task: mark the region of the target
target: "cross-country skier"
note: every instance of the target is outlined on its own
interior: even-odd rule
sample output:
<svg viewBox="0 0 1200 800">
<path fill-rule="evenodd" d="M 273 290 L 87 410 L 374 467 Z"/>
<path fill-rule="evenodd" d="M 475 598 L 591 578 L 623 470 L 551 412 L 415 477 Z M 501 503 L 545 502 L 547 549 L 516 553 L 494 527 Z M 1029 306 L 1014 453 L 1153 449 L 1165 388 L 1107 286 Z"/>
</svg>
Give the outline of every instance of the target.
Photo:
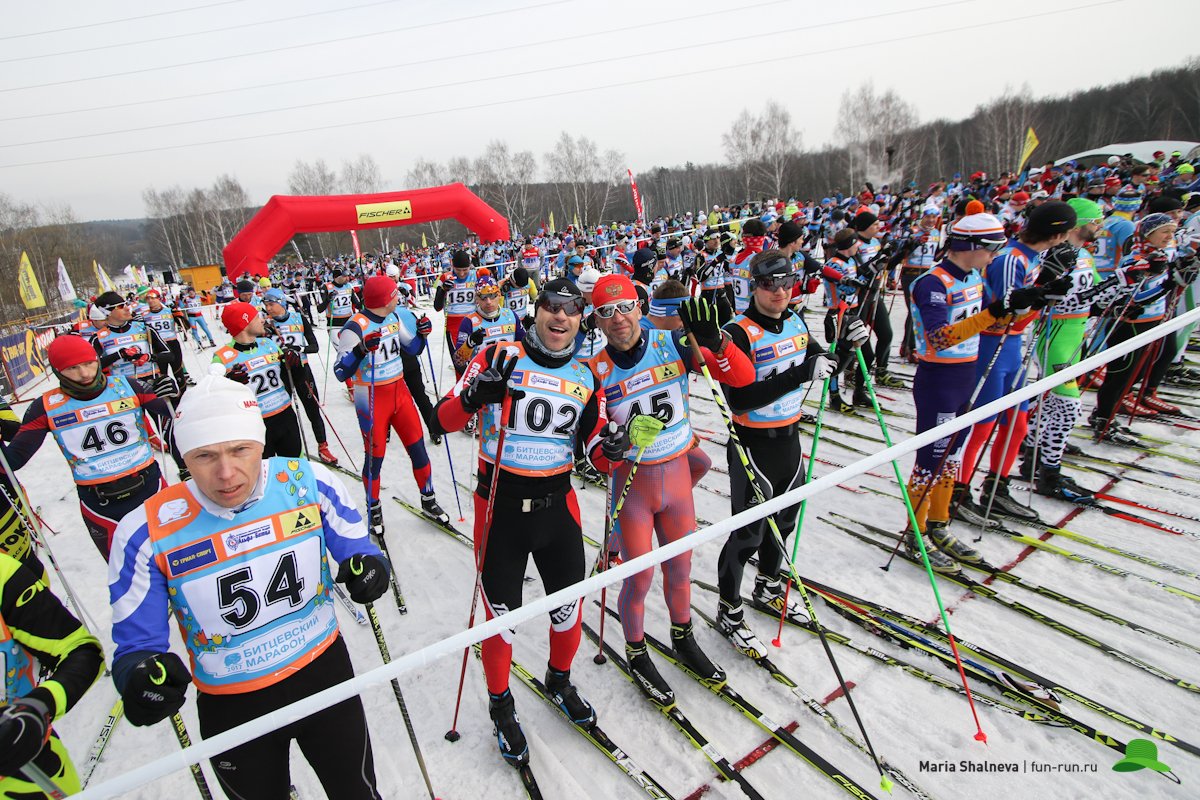
<svg viewBox="0 0 1200 800">
<path fill-rule="evenodd" d="M 421 509 L 432 519 L 447 523 L 450 519 L 437 503 L 429 458 L 425 447 L 421 420 L 403 376 L 402 352 L 418 356 L 426 345 L 433 326 L 425 316 L 418 320 L 408 309 L 398 308 L 399 294 L 395 281 L 385 276 L 373 276 L 364 283 L 363 310 L 352 317 L 340 330 L 334 371 L 339 380 L 353 381 L 355 406 L 365 449 L 363 476 L 369 500 L 370 523 L 374 532 L 382 534 L 382 510 L 379 498 L 380 473 L 385 455 L 389 428 L 395 430 L 410 458 L 414 479 L 421 496 Z"/>
<path fill-rule="evenodd" d="M 69 612 L 36 573 L 8 555 L 0 554 L 0 661 L 4 666 L 2 683 L 4 705 L 0 707 L 0 798 L 38 798 L 47 796 L 22 770 L 29 765 L 40 770 L 65 794 L 80 792 L 79 779 L 65 747 L 51 724 L 69 711 L 98 678 L 103 668 L 103 654 L 98 639 Z"/>
<path fill-rule="evenodd" d="M 143 321 L 150 328 L 155 331 L 171 353 L 171 358 L 168 364 L 181 390 L 195 383 L 188 374 L 183 362 L 183 355 L 180 339 L 180 333 L 176 328 L 174 315 L 179 311 L 164 303 L 161 293 L 157 289 L 152 289 L 145 295 L 148 308 L 141 315 Z M 167 374 L 164 366 L 162 374 Z"/>
<path fill-rule="evenodd" d="M 319 352 L 319 344 L 309 319 L 298 310 L 289 308 L 283 289 L 271 288 L 263 294 L 263 304 L 272 329 L 281 340 L 287 373 L 284 377 L 302 404 L 309 420 L 317 443 L 317 454 L 321 461 L 330 465 L 337 465 L 337 459 L 329 449 L 325 424 L 322 418 L 317 395 L 316 382 L 307 356 Z M 288 351 L 294 351 L 299 358 L 288 357 Z"/>
<path fill-rule="evenodd" d="M 802 485 L 804 478 L 799 424 L 805 383 L 822 381 L 834 373 L 835 361 L 810 334 L 802 316 L 789 308 L 792 288 L 804 275 L 794 269 L 789 257 L 777 249 L 755 254 L 749 263 L 755 286 L 748 309 L 724 327 L 734 345 L 753 362 L 756 379 L 746 387 L 724 387 L 737 434 L 749 458 L 761 496 L 768 499 Z M 752 600 L 781 612 L 784 608 L 784 580 L 781 567 L 786 556 L 763 519 L 733 531 L 723 548 L 718 563 L 719 604 L 717 625 L 739 650 L 759 659 L 769 655 L 762 643 L 744 623 L 741 589 L 743 571 L 751 556 L 757 555 L 759 560 Z M 732 442 L 726 444 L 733 515 L 757 504 L 756 494 Z M 836 349 L 845 359 L 868 337 L 866 326 L 856 318 L 847 324 Z M 772 516 L 785 538 L 795 529 L 800 506 L 793 506 Z M 793 598 L 788 600 L 789 616 L 801 613 Z"/>
<path fill-rule="evenodd" d="M 983 212 L 982 202 L 970 201 L 966 214 L 949 228 L 945 258 L 910 285 L 918 365 L 912 390 L 917 413 L 916 433 L 927 431 L 962 412 L 977 382 L 976 363 L 980 351 L 979 333 L 987 328 L 1034 316 L 1030 310 L 1042 301 L 1042 290 L 1037 287 L 1017 288 L 985 305 L 983 301 L 983 280 L 979 273 L 1007 243 L 1003 225 L 995 216 Z M 950 575 L 960 570 L 956 560 L 975 564 L 982 559 L 978 552 L 949 532 L 950 504 L 966 438 L 963 431 L 918 449 L 907 489 L 919 530 L 905 529 L 905 547 L 910 556 L 920 556 L 915 535 L 927 535 L 926 549 L 933 569 Z"/>
<path fill-rule="evenodd" d="M 704 299 L 689 300 L 680 306 L 680 317 L 693 343 L 686 342 L 684 331 L 642 330 L 638 294 L 626 276 L 606 275 L 597 282 L 594 294 L 597 322 L 609 341 L 604 350 L 588 362 L 607 401 L 608 415 L 616 422 L 629 425 L 638 415 L 656 416 L 663 427 L 654 442 L 644 450 L 627 497 L 612 534 L 624 561 L 650 552 L 655 532 L 662 544 L 675 541 L 697 529 L 692 489 L 710 466 L 710 459 L 690 457 L 699 446 L 690 424 L 688 373 L 702 369 L 691 348 L 698 345 L 716 381 L 742 387 L 754 379 L 753 365 L 719 328 L 715 308 Z M 675 696 L 650 659 L 644 636 L 644 602 L 652 584 L 653 570 L 647 570 L 624 581 L 618 600 L 629 665 L 643 691 L 654 701 L 669 707 Z M 662 565 L 664 590 L 671 623 L 671 642 L 683 661 L 707 681 L 724 682 L 724 672 L 706 657 L 693 636 L 690 603 L 690 551 L 669 560 Z M 629 461 L 614 469 L 610 502 L 615 504 L 634 466 Z M 633 459 L 632 447 L 626 457 Z"/>
<path fill-rule="evenodd" d="M 210 374 L 181 400 L 174 435 L 193 478 L 164 489 L 123 519 L 117 531 L 108 576 L 115 649 L 112 671 L 128 720 L 137 727 L 154 724 L 180 711 L 190 682 L 198 689 L 196 704 L 202 735 L 208 738 L 353 677 L 353 668 L 335 616 L 327 552 L 338 565 L 337 579 L 356 603 L 371 603 L 389 586 L 389 566 L 371 540 L 353 499 L 328 469 L 312 461 L 262 457 L 266 431 L 253 392 L 243 385 Z M 288 797 L 290 742 L 295 741 L 330 797 L 377 800 L 371 743 L 361 702 L 356 696 L 215 756 L 210 763 L 228 797 Z M 191 667 L 170 649 L 169 612 L 173 612 Z"/>
<path fill-rule="evenodd" d="M 303 449 L 299 421 L 291 403 L 291 389 L 284 375 L 284 369 L 299 368 L 301 362 L 299 353 L 294 350 L 284 351 L 274 340 L 267 338 L 263 314 L 247 302 L 236 301 L 227 305 L 222 313 L 222 323 L 233 337 L 233 342 L 217 349 L 212 358 L 209 372 L 250 386 L 257 398 L 267 429 L 265 451 L 268 456 L 300 457 Z"/>
<path fill-rule="evenodd" d="M 586 572 L 579 507 L 570 478 L 577 441 L 601 468 L 623 456 L 629 440 L 623 427 L 608 425 L 594 378 L 587 367 L 574 359 L 575 337 L 584 308 L 583 296 L 569 279 L 554 279 L 543 287 L 534 306 L 535 322 L 521 342 L 497 343 L 484 348 L 469 362 L 462 377 L 436 408 L 442 433 L 463 429 L 468 418 L 483 412 L 476 492 L 474 537 L 486 616 L 490 618 L 521 606 L 523 581 L 529 557 L 533 558 L 547 594 L 582 580 Z M 483 640 L 482 657 L 489 695 L 489 708 L 501 754 L 513 767 L 528 764 L 529 754 L 509 686 L 512 632 Z M 596 723 L 596 713 L 570 681 L 570 668 L 580 640 L 580 612 L 578 600 L 552 611 L 546 685 L 557 703 L 575 724 L 587 728 Z M 507 420 L 499 418 L 503 408 L 509 409 Z M 497 453 L 503 425 L 503 451 Z"/>
<path fill-rule="evenodd" d="M 104 375 L 93 347 L 76 335 L 68 334 L 53 339 L 47 350 L 48 360 L 60 384 L 32 402 L 15 437 L 3 446 L 11 468 L 18 471 L 37 452 L 48 432 L 53 435 L 71 469 L 79 497 L 81 513 L 92 542 L 107 560 L 112 534 L 121 518 L 165 485 L 149 443 L 144 412 L 151 413 L 168 443 L 172 414 L 166 402 L 131 378 Z"/>
<path fill-rule="evenodd" d="M 453 353 L 456 348 L 455 341 L 463 320 L 475 310 L 475 299 L 476 283 L 479 276 L 472 266 L 470 254 L 463 250 L 455 250 L 451 258 L 452 271 L 444 274 L 439 281 L 434 297 L 433 304 L 435 311 L 445 311 L 445 338 L 448 349 Z M 455 364 L 455 372 L 459 378 L 462 374 L 462 368 Z"/>
<path fill-rule="evenodd" d="M 998 416 L 982 420 L 973 426 L 963 456 L 959 479 L 955 487 L 954 512 L 957 517 L 973 524 L 986 524 L 984 517 L 989 503 L 997 511 L 1017 519 L 1037 520 L 1036 513 L 1012 497 L 1008 489 L 1009 477 L 1028 432 L 1028 401 L 1005 412 L 997 430 Z M 1063 201 L 1046 201 L 1029 213 L 1025 227 L 983 270 L 984 305 L 996 300 L 1006 302 L 1012 291 L 1033 286 L 1037 277 L 1041 254 L 1064 241 L 1077 222 L 1075 211 Z M 984 405 L 1024 385 L 1025 329 L 1038 315 L 995 325 L 981 332 L 975 382 L 983 382 L 975 405 Z M 986 444 L 994 435 L 989 469 L 982 486 L 980 503 L 973 503 L 970 496 L 970 481 Z M 1070 277 L 1061 276 L 1043 287 L 1046 300 L 1052 303 L 1065 297 L 1072 285 Z"/>
</svg>

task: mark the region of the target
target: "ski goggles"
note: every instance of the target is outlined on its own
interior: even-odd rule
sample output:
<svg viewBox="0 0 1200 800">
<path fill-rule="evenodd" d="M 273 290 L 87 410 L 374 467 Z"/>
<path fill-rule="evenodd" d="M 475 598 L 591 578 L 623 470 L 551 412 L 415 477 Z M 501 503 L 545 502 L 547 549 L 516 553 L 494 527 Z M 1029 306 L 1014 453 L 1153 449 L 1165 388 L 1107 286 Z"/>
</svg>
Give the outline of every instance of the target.
<svg viewBox="0 0 1200 800">
<path fill-rule="evenodd" d="M 756 288 L 775 290 L 781 289 L 790 290 L 795 286 L 799 279 L 799 275 L 793 274 L 758 276 L 754 278 L 754 284 Z"/>
<path fill-rule="evenodd" d="M 967 251 L 983 249 L 991 253 L 999 253 L 1008 243 L 1007 238 L 1002 236 L 990 236 L 986 237 L 972 236 L 963 236 L 952 234 L 948 238 L 948 245 L 951 250 L 962 251 Z"/>
<path fill-rule="evenodd" d="M 595 307 L 595 313 L 597 317 L 605 319 L 610 319 L 618 312 L 624 315 L 631 314 L 639 305 L 639 301 L 635 299 L 625 299 Z"/>
<path fill-rule="evenodd" d="M 568 316 L 581 316 L 586 306 L 586 301 L 581 297 L 574 296 L 564 297 L 553 295 L 541 294 L 535 304 L 535 308 L 544 308 L 552 314 L 560 310 Z"/>
</svg>

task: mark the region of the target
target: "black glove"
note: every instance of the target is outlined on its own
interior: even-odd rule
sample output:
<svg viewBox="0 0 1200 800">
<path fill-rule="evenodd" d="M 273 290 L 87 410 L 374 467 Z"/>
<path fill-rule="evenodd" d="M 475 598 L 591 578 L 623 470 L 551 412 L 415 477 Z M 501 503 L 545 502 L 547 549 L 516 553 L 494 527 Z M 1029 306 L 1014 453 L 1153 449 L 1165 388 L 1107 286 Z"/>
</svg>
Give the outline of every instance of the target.
<svg viewBox="0 0 1200 800">
<path fill-rule="evenodd" d="M 1070 275 L 1063 275 L 1038 287 L 1042 290 L 1044 300 L 1047 305 L 1053 305 L 1063 300 L 1072 290 L 1074 283 Z"/>
<path fill-rule="evenodd" d="M 480 328 L 477 328 L 472 330 L 467 339 L 468 343 L 473 347 L 477 347 L 482 344 L 487 335 L 484 330 Z"/>
<path fill-rule="evenodd" d="M 462 394 L 462 402 L 465 409 L 474 413 L 486 405 L 502 402 L 509 391 L 507 383 L 516 367 L 517 358 L 509 356 L 507 348 L 497 346 L 494 363 L 474 378 Z"/>
<path fill-rule="evenodd" d="M 302 365 L 302 359 L 298 350 L 291 347 L 286 347 L 283 352 L 285 365 L 291 370 L 298 370 Z"/>
<path fill-rule="evenodd" d="M 525 329 L 528 330 L 532 328 L 535 322 L 535 317 L 531 314 L 526 314 L 522 319 L 522 324 Z"/>
<path fill-rule="evenodd" d="M 861 290 L 868 288 L 870 284 L 868 280 L 862 276 L 852 275 L 848 275 L 839 280 L 839 286 L 850 287 Z"/>
<path fill-rule="evenodd" d="M 1043 309 L 1047 303 L 1045 296 L 1045 290 L 1041 287 L 1034 286 L 1015 289 L 1009 294 L 1008 305 L 1009 312 L 1020 315 L 1031 309 Z"/>
<path fill-rule="evenodd" d="M 368 352 L 373 352 L 379 349 L 382 336 L 378 330 L 367 333 L 360 343 L 354 346 L 354 353 L 361 358 L 366 356 Z"/>
<path fill-rule="evenodd" d="M 1137 318 L 1144 312 L 1145 307 L 1143 303 L 1136 301 L 1130 301 L 1124 308 L 1122 312 L 1122 318 L 1126 320 L 1132 320 Z"/>
<path fill-rule="evenodd" d="M 242 384 L 249 384 L 249 373 L 245 363 L 236 364 L 226 372 L 226 378 Z"/>
<path fill-rule="evenodd" d="M 850 320 L 841 331 L 838 345 L 838 349 L 843 352 L 859 348 L 869 340 L 870 330 L 860 319 L 855 318 Z"/>
<path fill-rule="evenodd" d="M 161 398 L 168 400 L 176 400 L 179 396 L 179 388 L 172 376 L 168 375 L 160 375 L 154 382 L 151 388 L 154 394 Z"/>
<path fill-rule="evenodd" d="M 694 266 L 694 273 L 696 280 L 702 283 L 706 281 L 713 276 L 714 270 L 714 264 L 710 262 L 698 263 Z"/>
<path fill-rule="evenodd" d="M 154 724 L 176 713 L 183 705 L 187 688 L 191 681 L 190 673 L 180 658 L 172 652 L 154 654 L 142 660 L 133 670 L 122 693 L 125 715 L 134 726 L 146 726 Z"/>
<path fill-rule="evenodd" d="M 348 593 L 354 602 L 362 604 L 373 602 L 386 592 L 389 584 L 390 570 L 387 561 L 377 556 L 368 554 L 351 556 L 340 563 L 335 582 L 345 584 Z"/>
<path fill-rule="evenodd" d="M 1159 275 L 1167 269 L 1169 264 L 1167 257 L 1160 251 L 1156 251 L 1145 257 L 1146 267 L 1146 271 L 1148 275 Z"/>
<path fill-rule="evenodd" d="M 696 342 L 714 352 L 720 348 L 723 343 L 722 335 L 715 306 L 702 297 L 686 299 L 679 307 L 679 315 L 682 321 L 684 330 L 694 337 Z"/>
<path fill-rule="evenodd" d="M 18 697 L 0 711 L 0 776 L 14 776 L 23 766 L 36 757 L 49 738 L 52 713 L 53 700 L 47 689 L 34 689 L 30 695 Z"/>
<path fill-rule="evenodd" d="M 1035 283 L 1040 286 L 1045 285 L 1062 276 L 1067 275 L 1072 272 L 1076 265 L 1078 252 L 1074 246 L 1069 243 L 1065 242 L 1050 248 L 1044 253 L 1041 260 L 1041 267 Z"/>
<path fill-rule="evenodd" d="M 626 428 L 617 422 L 609 421 L 602 432 L 601 446 L 604 456 L 611 461 L 616 461 L 624 459 L 625 455 L 632 445 Z"/>
</svg>

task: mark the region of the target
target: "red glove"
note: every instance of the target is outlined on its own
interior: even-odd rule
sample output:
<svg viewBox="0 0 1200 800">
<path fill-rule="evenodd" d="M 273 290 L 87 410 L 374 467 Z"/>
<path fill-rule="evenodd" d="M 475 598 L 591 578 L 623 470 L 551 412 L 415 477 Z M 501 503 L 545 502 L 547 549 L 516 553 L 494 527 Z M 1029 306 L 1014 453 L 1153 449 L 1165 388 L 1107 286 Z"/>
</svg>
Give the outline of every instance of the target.
<svg viewBox="0 0 1200 800">
<path fill-rule="evenodd" d="M 452 290 L 455 285 L 455 279 L 453 273 L 447 273 L 441 277 L 441 286 L 446 291 Z"/>
<path fill-rule="evenodd" d="M 419 336 L 423 337 L 428 337 L 431 333 L 433 328 L 432 323 L 424 314 L 417 321 L 416 331 Z"/>
<path fill-rule="evenodd" d="M 358 346 L 364 354 L 367 352 L 373 352 L 379 349 L 382 337 L 379 331 L 372 331 L 366 335 Z"/>
<path fill-rule="evenodd" d="M 302 359 L 300 354 L 295 348 L 286 348 L 284 351 L 284 361 L 287 367 L 292 370 L 296 370 L 300 368 L 302 364 Z"/>
<path fill-rule="evenodd" d="M 132 362 L 137 366 L 143 366 L 149 359 L 149 355 L 144 352 L 137 347 L 133 346 L 129 346 L 118 351 L 123 360 Z"/>
</svg>

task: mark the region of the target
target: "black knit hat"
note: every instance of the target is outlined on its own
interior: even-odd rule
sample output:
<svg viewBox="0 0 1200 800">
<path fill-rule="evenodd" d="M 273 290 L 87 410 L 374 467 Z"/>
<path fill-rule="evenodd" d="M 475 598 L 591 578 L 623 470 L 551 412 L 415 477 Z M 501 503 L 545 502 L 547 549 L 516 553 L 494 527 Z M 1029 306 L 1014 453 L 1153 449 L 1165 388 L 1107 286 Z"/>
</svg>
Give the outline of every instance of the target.
<svg viewBox="0 0 1200 800">
<path fill-rule="evenodd" d="M 801 239 L 803 235 L 803 228 L 797 223 L 793 221 L 789 221 L 782 224 L 777 232 L 777 239 L 780 247 L 789 245 Z"/>
<path fill-rule="evenodd" d="M 1058 234 L 1069 231 L 1075 227 L 1077 219 L 1076 213 L 1067 202 L 1052 200 L 1043 203 L 1028 214 L 1028 220 L 1025 230 L 1030 236 L 1040 240 L 1048 239 Z"/>
<path fill-rule="evenodd" d="M 861 233 L 869 228 L 878 220 L 877 216 L 869 211 L 862 211 L 855 216 L 851 222 L 851 226 L 856 231 Z"/>
</svg>

